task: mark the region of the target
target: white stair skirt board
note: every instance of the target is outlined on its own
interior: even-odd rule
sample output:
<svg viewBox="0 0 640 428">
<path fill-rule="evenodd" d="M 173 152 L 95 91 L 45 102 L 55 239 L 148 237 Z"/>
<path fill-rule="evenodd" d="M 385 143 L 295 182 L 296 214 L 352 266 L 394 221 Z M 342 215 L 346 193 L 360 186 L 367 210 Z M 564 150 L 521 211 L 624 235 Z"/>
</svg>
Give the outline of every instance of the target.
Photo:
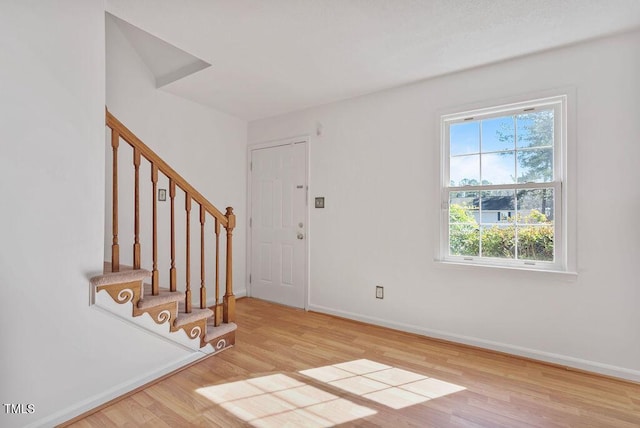
<svg viewBox="0 0 640 428">
<path fill-rule="evenodd" d="M 426 329 L 418 326 L 390 321 L 383 319 L 311 304 L 308 310 L 341 317 L 406 332 L 413 333 L 424 336 L 478 347 L 550 363 L 636 382 L 640 382 L 640 371 L 630 369 L 548 352 L 497 342 L 435 330 Z"/>
<path fill-rule="evenodd" d="M 133 307 L 131 301 L 124 304 L 119 304 L 114 301 L 105 290 L 95 292 L 94 307 L 113 315 L 125 322 L 133 325 L 147 332 L 163 339 L 185 350 L 196 351 L 206 354 L 214 353 L 215 350 L 210 344 L 200 347 L 200 338 L 190 339 L 183 329 L 179 329 L 178 331 L 170 332 L 170 326 L 173 320 L 168 321 L 158 325 L 147 312 L 134 318 L 132 315 Z"/>
</svg>

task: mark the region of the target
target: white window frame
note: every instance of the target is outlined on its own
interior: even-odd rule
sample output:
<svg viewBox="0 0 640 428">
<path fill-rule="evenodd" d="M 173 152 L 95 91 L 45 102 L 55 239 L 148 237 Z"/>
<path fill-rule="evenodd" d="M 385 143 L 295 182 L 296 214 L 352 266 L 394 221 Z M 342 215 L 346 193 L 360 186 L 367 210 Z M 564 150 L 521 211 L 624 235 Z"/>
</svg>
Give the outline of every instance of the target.
<svg viewBox="0 0 640 428">
<path fill-rule="evenodd" d="M 441 157 L 440 254 L 439 261 L 459 264 L 489 266 L 533 270 L 567 272 L 569 268 L 567 225 L 567 197 L 566 193 L 568 130 L 567 94 L 477 109 L 450 114 L 442 115 L 440 119 Z M 451 192 L 515 189 L 534 189 L 537 188 L 554 188 L 554 262 L 546 261 L 496 258 L 491 257 L 450 255 L 449 234 L 449 200 Z M 450 160 L 449 133 L 450 125 L 471 120 L 475 121 L 528 112 L 552 108 L 554 112 L 553 181 L 541 183 L 517 183 L 501 185 L 450 186 Z"/>
</svg>

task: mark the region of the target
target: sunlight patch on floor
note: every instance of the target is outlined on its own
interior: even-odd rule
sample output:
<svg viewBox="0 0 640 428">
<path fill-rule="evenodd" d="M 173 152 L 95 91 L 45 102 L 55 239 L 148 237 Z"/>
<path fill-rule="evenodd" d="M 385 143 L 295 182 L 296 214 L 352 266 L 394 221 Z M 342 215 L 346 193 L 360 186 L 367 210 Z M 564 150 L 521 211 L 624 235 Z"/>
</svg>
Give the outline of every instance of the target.
<svg viewBox="0 0 640 428">
<path fill-rule="evenodd" d="M 256 427 L 279 427 L 286 426 L 329 427 L 373 415 L 376 411 L 301 382 L 283 374 L 276 374 L 267 376 L 197 389 L 197 392 L 236 416 Z"/>
<path fill-rule="evenodd" d="M 338 388 L 394 409 L 400 409 L 460 391 L 465 390 L 462 386 L 440 380 L 365 359 L 300 371 L 304 375 Z"/>
<path fill-rule="evenodd" d="M 265 427 L 302 426 L 311 428 L 330 427 L 374 415 L 376 410 L 355 403 L 345 398 L 313 386 L 289 376 L 280 373 L 261 377 L 200 388 L 195 391 L 242 420 L 255 427 Z M 467 389 L 461 386 L 402 369 L 364 359 L 300 371 L 299 373 L 322 383 L 335 390 L 340 390 L 383 405 L 393 409 L 400 409 L 421 403 Z"/>
</svg>

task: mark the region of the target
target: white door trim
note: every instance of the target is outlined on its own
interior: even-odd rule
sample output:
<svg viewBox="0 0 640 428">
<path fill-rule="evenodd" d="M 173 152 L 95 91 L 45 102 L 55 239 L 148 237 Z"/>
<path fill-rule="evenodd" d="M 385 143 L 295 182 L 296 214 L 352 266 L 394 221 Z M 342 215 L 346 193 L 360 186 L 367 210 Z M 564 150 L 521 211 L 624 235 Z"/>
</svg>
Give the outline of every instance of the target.
<svg viewBox="0 0 640 428">
<path fill-rule="evenodd" d="M 248 214 L 246 218 L 246 267 L 245 280 L 248 298 L 252 296 L 252 284 L 250 280 L 252 265 L 252 238 L 251 219 L 253 210 L 252 205 L 252 188 L 251 184 L 252 180 L 251 176 L 252 172 L 251 167 L 252 151 L 255 150 L 295 144 L 302 143 L 306 143 L 305 174 L 307 183 L 305 224 L 306 223 L 305 249 L 304 296 L 304 309 L 308 310 L 309 306 L 310 262 L 310 239 L 311 234 L 310 213 L 310 154 L 311 150 L 310 139 L 309 135 L 301 135 L 287 138 L 265 141 L 260 143 L 250 144 L 247 147 L 247 210 Z"/>
</svg>

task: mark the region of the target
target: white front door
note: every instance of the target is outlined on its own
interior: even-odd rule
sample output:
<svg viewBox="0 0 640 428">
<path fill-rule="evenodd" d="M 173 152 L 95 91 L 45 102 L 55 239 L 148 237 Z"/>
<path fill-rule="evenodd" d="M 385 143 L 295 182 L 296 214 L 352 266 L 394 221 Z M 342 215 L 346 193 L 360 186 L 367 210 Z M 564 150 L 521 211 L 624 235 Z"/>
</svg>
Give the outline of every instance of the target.
<svg viewBox="0 0 640 428">
<path fill-rule="evenodd" d="M 251 249 L 250 292 L 251 296 L 299 308 L 305 308 L 307 281 L 307 224 L 308 214 L 307 193 L 307 141 L 302 141 L 289 144 L 251 150 L 251 200 L 250 241 Z"/>
</svg>

